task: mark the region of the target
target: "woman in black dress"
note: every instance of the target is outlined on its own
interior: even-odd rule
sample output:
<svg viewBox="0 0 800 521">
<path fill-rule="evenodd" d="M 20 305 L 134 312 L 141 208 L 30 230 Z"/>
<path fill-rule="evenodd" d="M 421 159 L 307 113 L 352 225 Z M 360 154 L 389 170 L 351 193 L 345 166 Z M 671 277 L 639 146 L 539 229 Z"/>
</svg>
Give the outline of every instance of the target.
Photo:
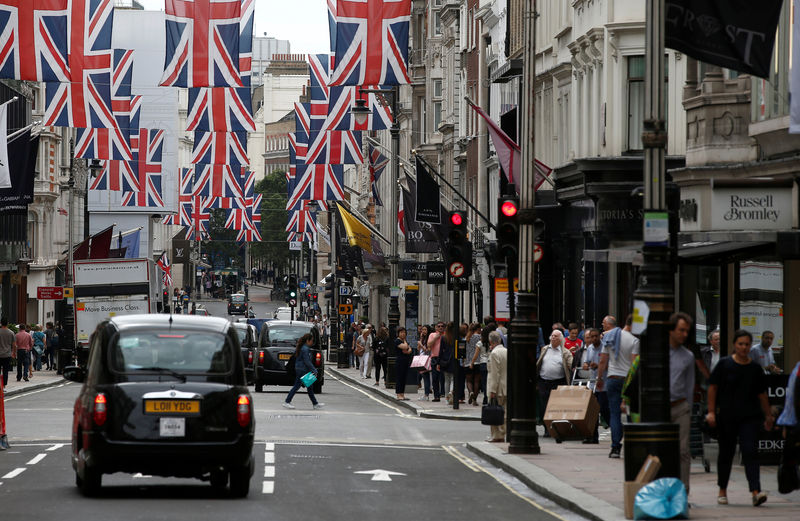
<svg viewBox="0 0 800 521">
<path fill-rule="evenodd" d="M 711 428 L 718 427 L 719 452 L 717 466 L 719 491 L 717 504 L 728 505 L 727 488 L 737 441 L 739 445 L 752 499 L 753 506 L 758 506 L 764 503 L 768 497 L 761 491 L 759 463 L 756 458 L 759 429 L 762 423 L 767 431 L 773 428 L 774 420 L 768 403 L 766 378 L 761 367 L 750 359 L 749 354 L 753 336 L 745 330 L 737 330 L 733 336 L 733 355 L 719 360 L 709 380 L 708 399 L 709 412 L 706 419 Z"/>
<path fill-rule="evenodd" d="M 396 395 L 397 399 L 405 401 L 409 400 L 405 396 L 405 389 L 408 372 L 413 356 L 413 350 L 406 340 L 407 332 L 405 327 L 397 327 L 397 338 L 395 339 L 396 359 L 396 371 L 397 375 L 396 388 Z"/>
</svg>

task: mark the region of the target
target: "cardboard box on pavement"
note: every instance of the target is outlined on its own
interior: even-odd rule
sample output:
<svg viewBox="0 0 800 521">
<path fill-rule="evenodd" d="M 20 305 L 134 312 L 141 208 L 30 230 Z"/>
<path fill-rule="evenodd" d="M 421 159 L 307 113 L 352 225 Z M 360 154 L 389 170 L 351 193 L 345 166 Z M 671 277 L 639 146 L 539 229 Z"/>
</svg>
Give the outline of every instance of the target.
<svg viewBox="0 0 800 521">
<path fill-rule="evenodd" d="M 634 502 L 636 495 L 641 488 L 652 481 L 655 477 L 660 469 L 661 465 L 660 460 L 657 456 L 649 455 L 640 469 L 635 481 L 628 481 L 624 482 L 623 494 L 625 515 L 626 519 L 633 519 Z"/>
<path fill-rule="evenodd" d="M 556 420 L 568 420 L 583 437 L 592 437 L 599 415 L 599 405 L 592 391 L 584 386 L 560 386 L 551 392 L 547 405 L 543 421 L 546 429 L 550 430 L 551 423 Z"/>
</svg>

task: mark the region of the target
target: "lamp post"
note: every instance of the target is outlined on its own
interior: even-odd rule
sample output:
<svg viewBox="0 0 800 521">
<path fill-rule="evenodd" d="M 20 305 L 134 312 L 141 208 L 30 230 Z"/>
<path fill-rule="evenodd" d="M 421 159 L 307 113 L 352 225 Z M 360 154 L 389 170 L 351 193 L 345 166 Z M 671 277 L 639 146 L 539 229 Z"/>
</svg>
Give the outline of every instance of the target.
<svg viewBox="0 0 800 521">
<path fill-rule="evenodd" d="M 389 218 L 390 222 L 397 216 L 399 196 L 399 138 L 400 130 L 397 111 L 399 92 L 399 88 L 395 85 L 391 90 L 377 89 L 359 89 L 359 93 L 366 94 L 373 93 L 391 96 L 392 125 L 390 129 L 392 154 L 391 169 L 391 196 L 389 208 Z M 390 296 L 388 318 L 388 322 L 391 340 L 396 338 L 396 333 L 400 318 L 399 303 L 398 304 L 399 288 L 395 287 L 399 279 L 398 267 L 399 261 L 398 251 L 399 241 L 397 233 L 390 233 L 390 254 L 387 259 L 390 264 Z M 350 110 L 358 125 L 364 125 L 371 112 L 365 99 L 356 99 L 356 106 Z M 395 369 L 396 353 L 391 342 L 387 362 L 386 388 L 394 388 L 396 375 Z"/>
<path fill-rule="evenodd" d="M 70 138 L 70 157 L 69 178 L 67 184 L 67 189 L 69 190 L 68 207 L 68 261 L 65 273 L 65 287 L 68 288 L 72 296 L 66 299 L 66 304 L 64 308 L 63 330 L 64 334 L 63 344 L 59 350 L 65 352 L 64 354 L 58 353 L 58 371 L 63 372 L 64 366 L 61 364 L 68 364 L 74 356 L 74 341 L 75 337 L 74 326 L 74 312 L 73 308 L 74 296 L 73 272 L 74 252 L 74 224 L 75 178 L 74 169 L 75 165 L 74 150 L 74 140 Z M 66 351 L 70 352 L 70 358 L 68 361 Z"/>
<path fill-rule="evenodd" d="M 665 0 L 648 0 L 646 6 L 646 51 L 645 106 L 642 139 L 644 151 L 643 252 L 643 263 L 638 276 L 638 286 L 634 295 L 638 310 L 649 309 L 646 333 L 642 336 L 640 353 L 641 389 L 641 423 L 624 425 L 625 455 L 625 480 L 632 480 L 649 454 L 657 455 L 663 463 L 659 476 L 680 477 L 679 438 L 678 425 L 671 423 L 669 385 L 669 347 L 668 342 L 669 318 L 673 310 L 674 292 L 674 279 L 672 275 L 668 209 L 666 204 L 665 167 L 665 154 L 667 134 L 664 116 L 665 104 L 664 69 L 664 32 Z"/>
</svg>

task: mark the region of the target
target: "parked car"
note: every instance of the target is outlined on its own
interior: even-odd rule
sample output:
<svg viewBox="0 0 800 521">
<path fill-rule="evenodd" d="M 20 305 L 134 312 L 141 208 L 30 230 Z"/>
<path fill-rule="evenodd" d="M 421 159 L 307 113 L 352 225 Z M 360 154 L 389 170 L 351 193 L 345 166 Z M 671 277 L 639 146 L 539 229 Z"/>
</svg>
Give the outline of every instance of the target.
<svg viewBox="0 0 800 521">
<path fill-rule="evenodd" d="M 253 445 L 255 428 L 252 400 L 247 388 L 238 335 L 233 325 L 223 318 L 182 315 L 147 314 L 112 317 L 100 323 L 92 335 L 87 368 L 72 366 L 64 369 L 65 379 L 84 383 L 74 406 L 71 459 L 79 489 L 87 496 L 99 492 L 103 475 L 119 472 L 197 478 L 208 481 L 216 488 L 225 488 L 229 480 L 232 497 L 246 497 L 254 467 Z"/>
<path fill-rule="evenodd" d="M 292 309 L 287 306 L 285 307 L 281 307 L 277 308 L 273 314 L 273 318 L 277 320 L 287 320 L 287 321 L 292 319 Z"/>
<path fill-rule="evenodd" d="M 201 304 L 196 306 L 194 315 L 206 316 L 210 316 L 210 314 L 206 307 Z"/>
<path fill-rule="evenodd" d="M 309 333 L 313 334 L 313 344 L 311 348 L 311 359 L 318 371 L 318 379 L 314 384 L 313 391 L 321 394 L 324 383 L 324 358 L 321 351 L 320 335 L 317 328 L 311 322 L 280 320 L 272 320 L 262 325 L 259 337 L 254 376 L 255 392 L 262 392 L 265 385 L 272 385 L 293 386 L 295 379 L 295 373 L 293 365 L 287 363 L 294 354 L 297 342 L 303 335 Z"/>
<path fill-rule="evenodd" d="M 238 336 L 241 347 L 241 351 L 244 363 L 247 385 L 252 385 L 254 381 L 254 365 L 256 348 L 257 348 L 258 333 L 255 326 L 248 324 L 245 319 L 240 318 L 232 324 Z"/>
<path fill-rule="evenodd" d="M 247 315 L 247 306 L 246 302 L 245 295 L 241 293 L 232 293 L 228 298 L 228 302 L 227 311 L 229 315 L 238 314 Z"/>
</svg>

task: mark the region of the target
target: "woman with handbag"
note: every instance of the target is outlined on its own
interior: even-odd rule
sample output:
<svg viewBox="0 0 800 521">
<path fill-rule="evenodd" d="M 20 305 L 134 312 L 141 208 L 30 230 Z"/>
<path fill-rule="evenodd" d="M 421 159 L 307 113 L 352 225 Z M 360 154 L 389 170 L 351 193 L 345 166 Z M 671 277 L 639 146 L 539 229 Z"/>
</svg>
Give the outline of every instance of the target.
<svg viewBox="0 0 800 521">
<path fill-rule="evenodd" d="M 396 359 L 396 373 L 397 377 L 396 386 L 396 397 L 398 400 L 409 401 L 405 396 L 405 388 L 409 369 L 413 355 L 413 350 L 406 340 L 407 334 L 406 328 L 402 327 L 397 327 L 397 338 L 395 339 Z"/>
<path fill-rule="evenodd" d="M 381 327 L 376 336 L 373 352 L 375 375 L 375 386 L 379 386 L 380 381 L 381 367 L 383 370 L 385 380 L 388 362 L 388 354 L 389 332 L 386 327 Z"/>
<path fill-rule="evenodd" d="M 719 492 L 717 502 L 721 505 L 728 505 L 727 489 L 737 441 L 739 445 L 746 476 L 751 493 L 753 506 L 759 506 L 767 500 L 766 494 L 761 491 L 760 478 L 760 469 L 757 457 L 757 443 L 761 422 L 767 431 L 772 430 L 774 420 L 768 403 L 766 378 L 760 366 L 749 357 L 753 337 L 748 331 L 740 329 L 733 333 L 733 355 L 720 359 L 709 379 L 708 398 L 708 412 L 706 420 L 711 428 L 718 427 L 719 452 L 717 466 Z"/>
<path fill-rule="evenodd" d="M 420 332 L 419 339 L 417 343 L 417 351 L 419 355 L 425 355 L 430 357 L 431 354 L 427 344 L 429 333 L 429 327 L 426 325 L 422 325 Z M 431 373 L 430 369 L 420 368 L 420 377 L 423 383 L 424 389 L 424 395 L 418 399 L 421 401 L 426 401 L 430 400 L 431 386 Z"/>
<path fill-rule="evenodd" d="M 311 360 L 310 352 L 310 348 L 313 344 L 313 334 L 307 333 L 298 340 L 294 356 L 295 360 L 294 364 L 295 372 L 295 382 L 286 399 L 282 406 L 288 409 L 295 409 L 291 402 L 294 396 L 303 384 L 302 377 L 310 372 L 317 378 L 317 371 Z M 317 401 L 313 391 L 313 385 L 307 386 L 307 392 L 314 409 L 319 409 L 323 408 L 325 404 Z"/>
<path fill-rule="evenodd" d="M 507 350 L 502 344 L 502 335 L 497 331 L 493 331 L 488 334 L 489 346 L 488 377 L 487 392 L 489 395 L 490 403 L 496 403 L 505 408 L 507 392 Z M 485 441 L 494 442 L 501 442 L 505 441 L 505 420 L 501 425 L 490 425 L 490 437 Z"/>
<path fill-rule="evenodd" d="M 370 351 L 372 343 L 372 339 L 369 326 L 365 326 L 362 330 L 361 335 L 356 339 L 355 348 L 355 353 L 358 358 L 361 376 L 364 378 L 368 378 L 369 371 L 368 364 Z"/>
</svg>

